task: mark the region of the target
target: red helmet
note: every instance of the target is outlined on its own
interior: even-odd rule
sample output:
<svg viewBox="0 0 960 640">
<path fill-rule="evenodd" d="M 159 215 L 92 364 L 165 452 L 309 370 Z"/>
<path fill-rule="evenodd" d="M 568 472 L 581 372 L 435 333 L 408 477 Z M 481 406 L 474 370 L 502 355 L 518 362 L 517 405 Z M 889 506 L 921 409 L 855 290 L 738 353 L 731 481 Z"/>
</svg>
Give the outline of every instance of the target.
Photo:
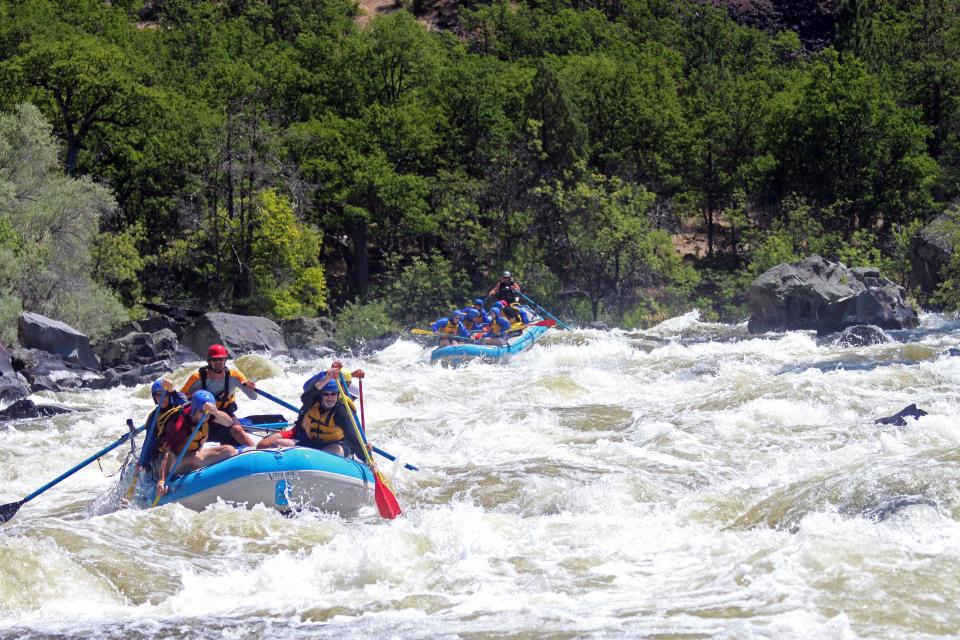
<svg viewBox="0 0 960 640">
<path fill-rule="evenodd" d="M 226 347 L 220 344 L 214 344 L 209 347 L 207 354 L 207 359 L 209 360 L 215 358 L 228 358 L 228 353 Z"/>
</svg>

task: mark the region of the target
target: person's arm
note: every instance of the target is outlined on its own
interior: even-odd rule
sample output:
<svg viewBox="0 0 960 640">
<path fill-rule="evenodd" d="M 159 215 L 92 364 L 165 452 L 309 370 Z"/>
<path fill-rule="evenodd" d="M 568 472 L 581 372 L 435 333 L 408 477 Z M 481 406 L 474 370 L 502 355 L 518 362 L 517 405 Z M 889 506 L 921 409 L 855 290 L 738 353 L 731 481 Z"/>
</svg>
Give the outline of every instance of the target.
<svg viewBox="0 0 960 640">
<path fill-rule="evenodd" d="M 204 410 L 208 415 L 210 420 L 224 426 L 231 426 L 234 422 L 234 418 L 227 413 L 217 408 L 215 403 L 207 403 Z"/>
<path fill-rule="evenodd" d="M 156 489 L 157 490 L 157 494 L 161 496 L 166 495 L 169 489 L 166 485 L 166 479 L 170 468 L 174 462 L 175 458 L 172 452 L 168 450 L 163 455 L 159 468 L 158 474 L 159 478 Z"/>
<path fill-rule="evenodd" d="M 253 400 L 257 399 L 256 387 L 255 382 L 246 379 L 243 373 L 237 370 L 233 370 L 231 373 L 231 380 L 236 379 L 238 388 L 242 390 L 245 395 L 250 399 Z"/>
</svg>

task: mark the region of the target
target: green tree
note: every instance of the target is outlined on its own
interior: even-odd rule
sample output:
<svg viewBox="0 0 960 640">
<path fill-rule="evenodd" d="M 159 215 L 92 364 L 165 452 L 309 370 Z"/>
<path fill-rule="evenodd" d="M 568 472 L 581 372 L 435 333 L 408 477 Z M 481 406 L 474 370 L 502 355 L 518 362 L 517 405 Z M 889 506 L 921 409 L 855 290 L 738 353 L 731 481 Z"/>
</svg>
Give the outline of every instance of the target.
<svg viewBox="0 0 960 640">
<path fill-rule="evenodd" d="M 695 277 L 690 269 L 682 264 L 667 233 L 650 228 L 646 213 L 654 197 L 641 187 L 624 183 L 616 178 L 608 180 L 595 175 L 568 188 L 560 184 L 543 188 L 543 193 L 550 198 L 568 223 L 563 254 L 571 263 L 566 284 L 577 288 L 590 303 L 593 321 L 598 318 L 601 304 L 606 300 L 619 318 L 629 305 L 637 302 L 640 287 L 656 288 L 676 282 L 693 281 Z"/>
<path fill-rule="evenodd" d="M 116 324 L 128 318 L 126 312 L 112 292 L 91 279 L 92 263 L 91 250 L 96 240 L 100 219 L 111 212 L 115 203 L 106 189 L 87 178 L 74 179 L 60 173 L 57 143 L 51 133 L 49 125 L 33 105 L 22 105 L 14 113 L 0 115 L 0 230 L 0 292 L 12 301 L 2 306 L 8 313 L 17 307 L 62 320 L 94 336 L 107 332 Z M 8 337 L 12 327 L 8 325 L 3 328 Z"/>
<path fill-rule="evenodd" d="M 305 315 L 314 315 L 327 308 L 325 273 L 319 261 L 321 239 L 317 231 L 299 221 L 290 202 L 273 191 L 268 190 L 258 194 L 255 205 L 256 219 L 252 247 L 252 263 L 253 287 L 249 301 L 245 305 L 251 312 L 264 313 L 272 317 L 284 319 Z"/>
</svg>

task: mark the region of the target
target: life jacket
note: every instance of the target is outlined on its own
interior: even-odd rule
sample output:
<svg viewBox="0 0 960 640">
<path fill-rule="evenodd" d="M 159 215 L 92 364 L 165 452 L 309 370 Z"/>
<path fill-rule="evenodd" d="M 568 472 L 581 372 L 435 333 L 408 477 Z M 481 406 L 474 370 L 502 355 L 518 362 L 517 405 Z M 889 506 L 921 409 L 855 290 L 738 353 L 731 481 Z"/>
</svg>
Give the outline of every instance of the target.
<svg viewBox="0 0 960 640">
<path fill-rule="evenodd" d="M 454 336 L 458 335 L 459 331 L 459 323 L 455 320 L 451 318 L 446 325 L 441 328 L 438 333 L 446 335 Z"/>
<path fill-rule="evenodd" d="M 515 282 L 512 277 L 507 283 L 500 281 L 498 285 L 498 299 L 507 301 L 508 302 L 512 302 L 517 300 L 517 295 L 513 288 Z"/>
<path fill-rule="evenodd" d="M 215 396 L 216 404 L 217 408 L 232 416 L 234 415 L 238 407 L 235 401 L 235 396 L 229 393 L 231 377 L 229 368 L 224 366 L 224 386 L 222 391 Z M 201 389 L 207 390 L 207 376 L 209 367 L 206 365 L 199 369 L 199 373 L 201 385 Z"/>
<path fill-rule="evenodd" d="M 298 425 L 303 434 L 309 439 L 315 442 L 323 442 L 327 443 L 340 441 L 345 438 L 344 431 L 334 421 L 336 410 L 343 404 L 339 401 L 331 408 L 326 410 L 318 399 L 303 415 L 302 419 L 298 421 Z"/>
<path fill-rule="evenodd" d="M 157 427 L 157 437 L 160 443 L 160 448 L 165 451 L 171 451 L 177 455 L 183 448 L 183 443 L 190 435 L 196 425 L 188 415 L 191 405 L 184 405 L 169 409 L 159 416 Z M 208 437 L 209 431 L 208 427 L 209 417 L 197 432 L 190 444 L 188 451 L 193 452 L 202 448 Z"/>
<path fill-rule="evenodd" d="M 488 330 L 488 333 L 494 336 L 504 336 L 509 329 L 510 323 L 503 318 L 498 316 L 492 320 Z"/>
</svg>

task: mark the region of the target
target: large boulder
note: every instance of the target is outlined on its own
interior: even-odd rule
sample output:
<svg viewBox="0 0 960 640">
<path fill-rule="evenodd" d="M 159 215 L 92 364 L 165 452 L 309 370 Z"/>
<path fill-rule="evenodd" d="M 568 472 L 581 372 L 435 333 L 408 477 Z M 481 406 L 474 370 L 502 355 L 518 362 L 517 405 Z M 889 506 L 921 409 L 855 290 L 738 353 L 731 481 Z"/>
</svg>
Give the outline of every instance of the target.
<svg viewBox="0 0 960 640">
<path fill-rule="evenodd" d="M 95 350 L 100 359 L 102 366 L 113 368 L 121 365 L 144 364 L 166 360 L 173 358 L 177 352 L 178 342 L 176 334 L 170 329 L 164 328 L 153 333 L 137 332 L 131 332 L 123 336 L 97 344 Z"/>
<path fill-rule="evenodd" d="M 186 331 L 182 340 L 183 344 L 198 354 L 204 355 L 211 344 L 219 343 L 226 346 L 232 355 L 254 352 L 268 352 L 285 354 L 289 352 L 280 327 L 274 322 L 266 318 L 255 316 L 247 316 L 217 312 L 209 312 L 197 319 Z"/>
<path fill-rule="evenodd" d="M 780 264 L 761 275 L 749 286 L 748 299 L 751 315 L 747 329 L 752 333 L 781 330 L 815 330 L 821 334 L 836 332 L 854 325 L 875 325 L 883 329 L 901 329 L 917 327 L 918 316 L 907 303 L 905 289 L 885 278 L 874 268 L 848 268 L 841 263 L 834 263 L 815 255 L 791 264 Z"/>
<path fill-rule="evenodd" d="M 331 319 L 320 317 L 300 317 L 281 321 L 280 324 L 286 344 L 291 348 L 307 349 L 329 347 L 335 326 Z"/>
<path fill-rule="evenodd" d="M 66 361 L 94 371 L 99 371 L 99 364 L 95 355 L 91 348 L 88 337 L 63 322 L 50 319 L 36 313 L 24 312 L 18 320 L 18 341 L 24 347 L 30 349 L 37 349 L 61 356 Z"/>
<path fill-rule="evenodd" d="M 922 229 L 911 239 L 910 250 L 911 271 L 910 276 L 910 286 L 928 295 L 933 293 L 942 280 L 942 270 L 949 263 L 953 253 L 953 238 L 960 229 L 960 203 L 953 203 L 949 209 L 940 215 Z"/>
</svg>

